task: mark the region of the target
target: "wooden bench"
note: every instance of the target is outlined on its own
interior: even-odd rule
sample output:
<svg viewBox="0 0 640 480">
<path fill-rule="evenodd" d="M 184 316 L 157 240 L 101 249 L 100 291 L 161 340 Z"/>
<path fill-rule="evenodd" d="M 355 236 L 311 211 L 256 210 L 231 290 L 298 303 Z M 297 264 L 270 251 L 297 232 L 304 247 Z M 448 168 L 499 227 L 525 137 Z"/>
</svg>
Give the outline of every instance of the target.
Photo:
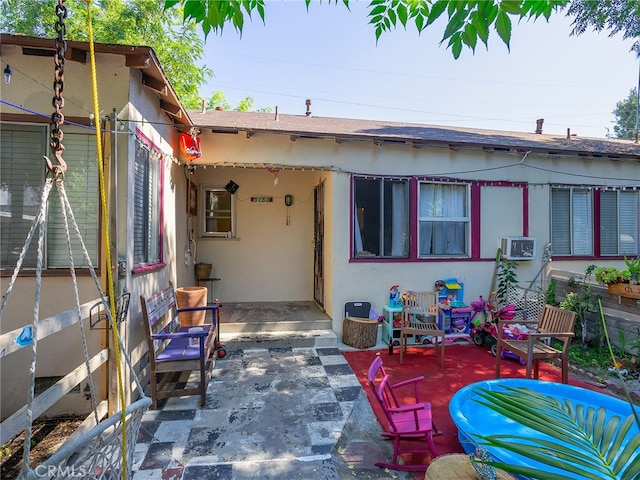
<svg viewBox="0 0 640 480">
<path fill-rule="evenodd" d="M 174 289 L 170 286 L 149 297 L 140 297 L 149 354 L 150 374 L 150 391 L 152 399 L 151 409 L 157 408 L 157 399 L 189 395 L 200 395 L 200 405 L 204 407 L 206 400 L 206 390 L 217 355 L 217 348 L 219 341 L 219 305 L 213 305 L 178 309 Z M 167 382 L 178 373 L 188 371 L 199 371 L 199 380 L 197 387 L 164 389 Z M 180 327 L 178 312 L 205 311 L 205 325 L 200 325 L 202 332 L 189 332 L 195 327 Z"/>
</svg>

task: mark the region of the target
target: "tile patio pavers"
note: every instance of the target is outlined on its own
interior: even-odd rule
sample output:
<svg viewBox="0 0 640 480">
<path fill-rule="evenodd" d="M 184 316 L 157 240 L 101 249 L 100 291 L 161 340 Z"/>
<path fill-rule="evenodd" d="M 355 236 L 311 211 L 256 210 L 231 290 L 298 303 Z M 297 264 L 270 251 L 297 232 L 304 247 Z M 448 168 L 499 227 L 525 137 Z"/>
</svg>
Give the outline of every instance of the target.
<svg viewBox="0 0 640 480">
<path fill-rule="evenodd" d="M 198 408 L 198 397 L 173 398 L 159 402 L 159 409 L 148 411 L 143 419 L 136 447 L 133 480 L 248 479 L 276 480 L 307 479 L 338 480 L 354 473 L 348 468 L 341 473 L 340 461 L 336 462 L 336 445 L 363 389 L 338 348 L 284 348 L 228 351 L 226 357 L 217 361 L 212 379 L 208 385 L 206 406 Z M 372 469 L 368 478 L 393 478 L 373 465 L 373 457 L 368 465 L 359 466 Z M 361 451 L 365 441 L 346 449 L 345 460 L 357 450 Z"/>
</svg>

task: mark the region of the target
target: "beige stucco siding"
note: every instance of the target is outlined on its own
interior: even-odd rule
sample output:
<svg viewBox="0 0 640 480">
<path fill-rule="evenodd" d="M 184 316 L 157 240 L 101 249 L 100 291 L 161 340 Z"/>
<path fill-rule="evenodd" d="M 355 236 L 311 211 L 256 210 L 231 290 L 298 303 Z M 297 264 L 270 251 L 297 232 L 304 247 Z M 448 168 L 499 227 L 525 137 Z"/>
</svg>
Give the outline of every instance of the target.
<svg viewBox="0 0 640 480">
<path fill-rule="evenodd" d="M 290 191 L 294 183 L 301 191 L 294 196 L 312 199 L 312 188 L 321 177 L 325 180 L 324 269 L 325 291 L 324 305 L 328 314 L 333 318 L 334 330 L 341 335 L 344 302 L 356 300 L 368 300 L 380 314 L 391 285 L 400 284 L 401 290 L 414 289 L 430 290 L 438 279 L 454 277 L 465 281 L 465 302 L 489 295 L 499 237 L 528 235 L 538 240 L 535 260 L 518 262 L 517 277 L 526 286 L 541 270 L 544 246 L 549 242 L 550 184 L 566 184 L 587 183 L 590 176 L 596 185 L 614 176 L 632 178 L 633 167 L 631 163 L 563 156 L 558 157 L 522 152 L 487 151 L 480 148 L 413 147 L 409 145 L 375 144 L 369 141 L 337 141 L 333 139 L 303 138 L 261 132 L 249 134 L 242 131 L 236 134 L 201 134 L 203 157 L 193 165 L 209 164 L 206 169 L 196 168 L 195 178 L 204 184 L 219 176 L 218 185 L 223 186 L 230 178 L 242 186 L 237 194 L 238 239 L 199 240 L 199 260 L 205 254 L 213 260 L 215 275 L 223 278 L 215 290 L 222 301 L 271 301 L 312 298 L 313 250 L 307 246 L 313 234 L 313 207 L 297 210 L 298 202 L 292 209 L 292 226 L 284 230 L 292 234 L 282 239 L 282 213 L 277 207 L 277 199 Z M 479 183 L 479 196 L 473 197 L 480 212 L 480 224 L 472 226 L 479 237 L 479 256 L 470 260 L 458 259 L 370 262 L 351 261 L 350 252 L 352 214 L 350 200 L 352 175 L 389 175 L 437 180 L 446 178 Z M 262 266 L 252 266 L 250 274 L 234 268 L 258 257 L 264 252 L 280 252 L 290 261 L 282 268 L 282 254 L 274 253 L 258 261 Z M 274 195 L 275 205 L 252 205 L 248 201 L 250 195 Z M 273 186 L 265 167 L 272 164 L 282 167 L 278 186 Z M 589 262 L 572 261 L 572 269 L 582 271 Z M 300 218 L 309 215 L 309 221 L 301 223 Z M 291 294 L 302 291 L 299 297 Z"/>
<path fill-rule="evenodd" d="M 213 296 L 224 302 L 291 301 L 312 300 L 313 293 L 313 189 L 320 179 L 320 172 L 287 170 L 278 173 L 278 183 L 274 186 L 274 178 L 264 169 L 207 168 L 197 175 L 201 194 L 204 186 L 223 188 L 230 179 L 241 186 L 233 197 L 236 215 L 235 237 L 230 239 L 201 237 L 199 227 L 197 241 L 197 261 L 213 263 L 212 275 L 222 279 L 214 284 Z M 252 202 L 250 197 L 271 196 L 273 202 Z M 285 194 L 293 195 L 293 205 L 287 209 L 284 202 Z M 182 222 L 177 228 L 186 228 L 186 223 Z M 287 210 L 289 210 L 289 223 L 287 226 Z M 201 195 L 200 206 L 204 203 Z"/>
<path fill-rule="evenodd" d="M 45 114 L 37 123 L 49 124 L 52 108 L 53 58 L 22 56 L 22 46 L 2 45 L 2 60 L 11 65 L 13 72 L 11 84 L 2 86 L 2 99 L 28 110 Z M 38 343 L 37 377 L 55 377 L 64 375 L 84 361 L 80 330 L 77 325 Z M 129 69 L 124 66 L 124 59 L 116 56 L 97 54 L 99 65 L 98 92 L 102 114 L 107 115 L 111 108 L 123 105 L 127 102 Z M 65 117 L 89 117 L 93 109 L 90 65 L 68 60 L 65 64 L 64 89 L 63 94 L 65 101 L 62 111 Z M 10 389 L 2 388 L 2 418 L 26 401 L 29 382 L 28 367 L 31 356 L 31 348 L 25 348 L 1 360 L 2 385 L 11 385 Z M 0 331 L 4 333 L 32 323 L 35 298 L 35 277 L 18 277 L 0 322 Z M 74 287 L 68 276 L 43 276 L 39 312 L 40 320 L 75 307 Z M 66 413 L 78 413 L 90 409 L 90 404 L 78 395 L 70 395 L 47 414 Z M 80 304 L 97 298 L 94 281 L 88 276 L 79 276 L 77 280 Z M 103 344 L 104 330 L 90 330 L 86 321 L 86 331 L 91 354 L 95 354 Z M 0 112 L 11 114 L 20 114 L 26 112 L 5 104 L 0 104 Z M 92 132 L 68 124 L 62 126 L 63 132 Z M 9 277 L 1 277 L 0 283 L 3 293 L 8 285 Z M 96 374 L 96 385 L 99 389 L 103 378 Z M 58 200 L 54 187 L 50 198 Z M 42 157 L 32 161 L 43 163 Z M 96 191 L 99 184 L 96 178 Z"/>
<path fill-rule="evenodd" d="M 184 220 L 185 184 L 183 169 L 173 162 L 177 156 L 177 132 L 167 115 L 159 109 L 158 95 L 141 84 L 141 72 L 125 67 L 125 56 L 98 53 L 96 57 L 99 107 L 103 118 L 114 111 L 122 121 L 116 135 L 103 135 L 106 188 L 117 194 L 117 202 L 110 206 L 111 240 L 117 247 L 117 255 L 111 258 L 114 266 L 119 256 L 127 260 L 126 276 L 117 280 L 116 295 L 127 289 L 132 295 L 128 321 L 121 325 L 121 334 L 128 349 L 133 349 L 142 341 L 144 334 L 141 321 L 139 295 L 154 292 L 170 283 L 192 283 L 193 269 L 176 262 L 176 251 L 186 244 L 186 229 L 176 227 Z M 139 129 L 157 148 L 163 156 L 164 190 L 163 246 L 165 267 L 140 275 L 132 275 L 133 257 L 133 197 L 132 184 L 135 149 L 134 135 Z M 53 58 L 23 56 L 20 46 L 3 45 L 2 58 L 13 67 L 12 84 L 2 86 L 2 99 L 32 111 L 46 114 L 38 123 L 48 125 L 52 111 L 50 86 L 53 80 Z M 79 329 L 77 325 L 38 343 L 37 377 L 53 377 L 64 375 L 83 362 L 82 343 Z M 1 365 L 2 385 L 11 385 L 11 389 L 2 387 L 2 418 L 26 402 L 29 383 L 28 368 L 32 350 L 28 347 L 2 359 Z M 65 63 L 64 110 L 65 117 L 87 117 L 94 110 L 89 59 L 85 64 L 69 60 Z M 35 276 L 22 276 L 17 279 L 0 324 L 0 332 L 5 333 L 32 323 L 35 294 Z M 45 275 L 42 280 L 39 318 L 43 319 L 73 308 L 75 301 L 71 279 L 67 275 L 53 277 Z M 47 415 L 67 413 L 79 414 L 88 412 L 92 405 L 80 395 L 70 394 Z M 84 303 L 99 297 L 93 280 L 87 276 L 78 276 L 79 302 Z M 86 330 L 91 356 L 106 345 L 107 330 L 90 330 L 86 321 Z M 99 267 L 103 268 L 102 288 L 107 293 L 105 271 L 107 246 L 103 243 Z M 93 378 L 100 395 L 104 396 L 105 376 L 99 373 Z M 0 103 L 2 114 L 25 114 L 29 113 Z M 80 131 L 93 135 L 92 131 L 69 125 L 62 125 L 63 132 Z M 3 292 L 8 287 L 9 277 L 1 277 L 0 282 Z M 110 170 L 118 177 L 114 185 L 110 180 Z M 181 222 L 175 219 L 179 209 Z M 96 177 L 96 193 L 100 187 Z"/>
</svg>

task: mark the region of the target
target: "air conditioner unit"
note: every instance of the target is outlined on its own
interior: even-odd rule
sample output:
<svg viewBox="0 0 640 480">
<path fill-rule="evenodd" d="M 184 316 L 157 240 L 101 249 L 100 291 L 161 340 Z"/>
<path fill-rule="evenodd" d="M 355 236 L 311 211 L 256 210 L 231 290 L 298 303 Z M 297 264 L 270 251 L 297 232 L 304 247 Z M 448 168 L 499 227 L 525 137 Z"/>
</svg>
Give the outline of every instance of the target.
<svg viewBox="0 0 640 480">
<path fill-rule="evenodd" d="M 536 251 L 536 239 L 529 237 L 501 237 L 501 253 L 503 258 L 510 260 L 531 260 L 535 259 Z"/>
</svg>

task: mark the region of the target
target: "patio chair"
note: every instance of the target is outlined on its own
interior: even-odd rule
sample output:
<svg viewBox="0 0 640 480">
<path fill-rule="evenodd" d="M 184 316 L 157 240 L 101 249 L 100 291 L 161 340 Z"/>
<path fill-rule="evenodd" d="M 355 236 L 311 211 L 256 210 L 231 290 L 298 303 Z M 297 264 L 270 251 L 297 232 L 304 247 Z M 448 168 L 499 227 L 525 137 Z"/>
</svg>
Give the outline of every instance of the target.
<svg viewBox="0 0 640 480">
<path fill-rule="evenodd" d="M 500 378 L 500 371 L 502 356 L 502 349 L 506 349 L 526 361 L 526 377 L 530 378 L 533 369 L 534 378 L 538 380 L 539 360 L 561 359 L 562 383 L 568 383 L 568 350 L 571 339 L 574 335 L 574 328 L 576 313 L 550 305 L 545 305 L 538 319 L 534 321 L 519 321 L 518 324 L 534 327 L 526 339 L 517 339 L 501 338 L 503 335 L 498 335 L 496 355 L 496 378 Z M 550 338 L 559 340 L 562 344 L 562 349 L 555 348 L 548 343 Z M 502 333 L 505 323 L 514 321 L 499 319 L 497 331 Z"/>
<path fill-rule="evenodd" d="M 432 459 L 437 456 L 437 451 L 433 442 L 433 425 L 431 411 L 431 405 L 427 402 L 408 404 L 397 406 L 394 399 L 393 389 L 403 384 L 391 385 L 389 375 L 385 374 L 377 385 L 371 380 L 370 385 L 387 421 L 384 427 L 385 431 L 380 435 L 390 438 L 393 444 L 393 462 L 376 462 L 375 465 L 382 468 L 405 471 L 426 471 L 428 464 L 422 464 L 399 463 L 402 454 L 430 454 Z M 403 444 L 408 442 L 422 444 L 422 448 L 403 448 Z M 377 371 L 372 363 L 370 370 Z M 381 362 L 377 365 L 381 367 Z"/>
<path fill-rule="evenodd" d="M 407 347 L 407 340 L 409 336 L 414 335 L 425 337 L 431 337 L 434 344 L 440 343 L 440 367 L 444 368 L 444 354 L 445 336 L 444 327 L 439 326 L 437 322 L 437 302 L 438 304 L 437 292 L 423 292 L 409 291 L 404 294 L 402 311 L 402 315 L 400 333 L 400 364 L 403 364 L 403 353 L 406 353 Z"/>
</svg>

